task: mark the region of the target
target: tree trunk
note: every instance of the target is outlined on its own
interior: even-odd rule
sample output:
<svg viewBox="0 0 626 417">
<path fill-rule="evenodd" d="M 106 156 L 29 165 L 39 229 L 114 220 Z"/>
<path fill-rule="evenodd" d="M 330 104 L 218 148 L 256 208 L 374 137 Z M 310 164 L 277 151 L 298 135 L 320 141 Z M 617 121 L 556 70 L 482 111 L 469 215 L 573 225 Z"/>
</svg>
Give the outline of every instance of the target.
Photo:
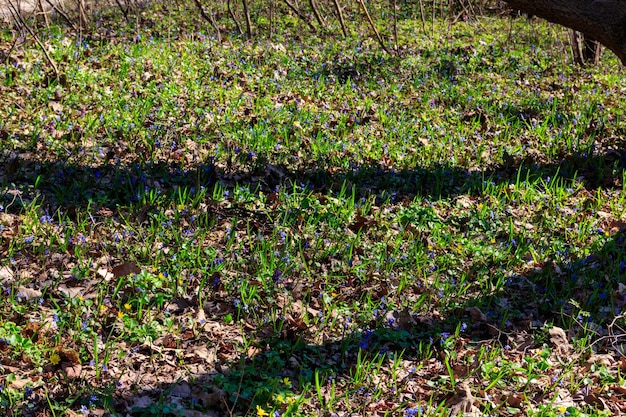
<svg viewBox="0 0 626 417">
<path fill-rule="evenodd" d="M 505 0 L 510 6 L 528 13 L 562 25 L 583 33 L 587 36 L 598 41 L 615 53 L 625 66 L 626 64 L 626 0 Z"/>
</svg>

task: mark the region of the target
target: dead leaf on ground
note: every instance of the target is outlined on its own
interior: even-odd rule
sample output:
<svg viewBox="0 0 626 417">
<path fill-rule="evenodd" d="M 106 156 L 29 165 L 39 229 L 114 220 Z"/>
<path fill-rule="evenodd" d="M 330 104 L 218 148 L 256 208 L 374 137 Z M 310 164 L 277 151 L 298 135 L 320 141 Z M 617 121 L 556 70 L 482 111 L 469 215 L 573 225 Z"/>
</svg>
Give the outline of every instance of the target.
<svg viewBox="0 0 626 417">
<path fill-rule="evenodd" d="M 20 390 L 21 390 L 28 384 L 32 382 L 33 381 L 29 378 L 23 378 L 17 377 L 16 379 L 10 382 L 9 387 L 13 389 Z"/>
<path fill-rule="evenodd" d="M 68 380 L 72 380 L 80 378 L 81 373 L 82 371 L 82 367 L 80 364 L 62 363 L 61 368 L 62 370 L 65 374 Z"/>
<path fill-rule="evenodd" d="M 549 329 L 550 341 L 554 346 L 560 353 L 568 353 L 571 349 L 571 345 L 569 344 L 567 336 L 564 330 L 556 326 Z"/>
<path fill-rule="evenodd" d="M 134 408 L 141 409 L 148 407 L 155 402 L 148 396 L 143 395 L 145 396 L 135 397 L 133 398 L 131 403 L 127 407 L 127 411 L 132 411 Z"/>
<path fill-rule="evenodd" d="M 26 300 L 38 299 L 42 296 L 42 292 L 38 290 L 29 288 L 27 287 L 22 286 L 18 287 L 18 296 Z"/>
<path fill-rule="evenodd" d="M 609 367 L 613 365 L 615 361 L 612 355 L 608 354 L 594 354 L 588 358 L 585 362 L 584 367 L 585 372 L 590 371 L 593 365 L 599 365 Z"/>
<path fill-rule="evenodd" d="M 183 417 L 218 417 L 221 415 L 220 414 L 214 411 L 209 410 L 209 411 L 202 412 L 197 410 L 189 410 L 185 409 L 183 413 Z"/>
<path fill-rule="evenodd" d="M 446 402 L 450 409 L 450 416 L 468 416 L 477 417 L 482 415 L 479 409 L 474 405 L 475 400 L 468 385 L 460 382 L 456 387 L 457 394 L 448 399 Z"/>
<path fill-rule="evenodd" d="M 14 274 L 12 270 L 9 266 L 5 266 L 0 268 L 0 282 L 7 284 L 13 283 L 14 281 Z"/>
<path fill-rule="evenodd" d="M 100 268 L 97 270 L 97 274 L 101 277 L 107 282 L 114 278 L 116 276 L 111 272 L 110 272 L 105 268 Z"/>
<path fill-rule="evenodd" d="M 468 307 L 470 308 L 466 308 L 466 312 L 470 315 L 470 317 L 473 323 L 485 322 L 489 320 L 488 319 L 487 317 L 479 308 L 475 307 Z"/>
<path fill-rule="evenodd" d="M 225 403 L 226 395 L 224 391 L 217 389 L 213 388 L 209 391 L 195 387 L 192 391 L 192 397 L 196 399 L 204 408 L 214 408 L 222 405 Z"/>
<path fill-rule="evenodd" d="M 186 382 L 182 382 L 175 385 L 171 390 L 170 396 L 182 398 L 187 398 L 190 396 L 191 392 L 191 387 Z"/>
<path fill-rule="evenodd" d="M 133 274 L 138 274 L 142 271 L 135 262 L 126 262 L 112 268 L 112 272 L 115 278 L 126 276 Z"/>
</svg>

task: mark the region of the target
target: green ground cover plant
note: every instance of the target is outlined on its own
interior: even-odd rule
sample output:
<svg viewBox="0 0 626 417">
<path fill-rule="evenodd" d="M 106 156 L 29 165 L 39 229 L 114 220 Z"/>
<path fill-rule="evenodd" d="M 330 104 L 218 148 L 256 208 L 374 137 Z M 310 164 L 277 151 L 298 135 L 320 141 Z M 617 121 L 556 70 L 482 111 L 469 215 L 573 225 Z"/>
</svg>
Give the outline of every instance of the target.
<svg viewBox="0 0 626 417">
<path fill-rule="evenodd" d="M 425 33 L 421 19 L 400 18 L 397 54 L 388 54 L 355 22 L 347 39 L 301 32 L 302 21 L 283 15 L 272 38 L 251 39 L 224 31 L 219 42 L 198 18 L 154 1 L 126 23 L 102 11 L 93 36 L 77 39 L 59 22 L 37 29 L 61 75 L 52 74 L 37 44 L 24 37 L 0 67 L 0 409 L 0 415 L 267 416 L 603 415 L 625 412 L 624 307 L 625 302 L 624 86 L 620 63 L 608 54 L 598 68 L 573 68 L 564 52 L 565 30 L 539 22 L 488 17 L 453 24 L 435 20 Z M 11 45 L 17 34 L 8 27 L 1 32 L 0 49 Z"/>
</svg>

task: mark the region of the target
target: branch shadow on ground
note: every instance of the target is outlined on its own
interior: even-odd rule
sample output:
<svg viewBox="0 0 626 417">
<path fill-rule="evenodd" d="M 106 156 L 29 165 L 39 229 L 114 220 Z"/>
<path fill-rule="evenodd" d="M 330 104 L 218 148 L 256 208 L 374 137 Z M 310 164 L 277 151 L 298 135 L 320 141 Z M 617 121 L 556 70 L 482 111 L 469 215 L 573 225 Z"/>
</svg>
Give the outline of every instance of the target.
<svg viewBox="0 0 626 417">
<path fill-rule="evenodd" d="M 623 179 L 615 174 L 626 167 L 626 140 L 611 138 L 592 154 L 576 153 L 555 157 L 548 161 L 528 157 L 520 158 L 505 155 L 505 162 L 480 169 L 472 169 L 445 163 L 419 166 L 409 169 L 393 169 L 378 163 L 354 165 L 348 170 L 328 169 L 324 160 L 314 161 L 294 170 L 269 163 L 263 158 L 240 172 L 218 168 L 211 162 L 196 164 L 185 169 L 180 162 L 133 163 L 125 164 L 107 159 L 97 166 L 76 164 L 61 160 L 39 162 L 33 153 L 0 155 L 0 203 L 7 211 L 18 212 L 26 204 L 37 198 L 42 209 L 54 212 L 58 210 L 66 211 L 88 206 L 113 209 L 137 203 L 144 196 L 154 191 L 175 200 L 178 189 L 193 193 L 202 188 L 210 190 L 218 183 L 227 189 L 245 185 L 252 191 L 273 192 L 277 187 L 304 186 L 317 192 L 339 191 L 342 187 L 354 188 L 357 197 L 376 195 L 381 198 L 410 200 L 416 197 L 434 201 L 464 194 L 483 195 L 486 184 L 510 184 L 557 178 L 569 182 L 577 179 L 588 191 L 603 187 L 621 187 Z"/>
<path fill-rule="evenodd" d="M 278 382 L 287 378 L 299 386 L 318 387 L 327 395 L 343 376 L 355 374 L 362 360 L 380 357 L 386 365 L 398 354 L 406 360 L 417 360 L 429 357 L 440 363 L 441 378 L 447 371 L 439 353 L 446 349 L 445 340 L 456 329 L 467 325 L 462 335 L 468 344 L 473 340 L 488 340 L 509 346 L 532 345 L 532 338 L 519 336 L 529 334 L 533 326 L 560 321 L 567 315 L 574 333 L 585 326 L 570 300 L 607 299 L 612 307 L 621 308 L 626 301 L 623 294 L 607 289 L 606 280 L 623 279 L 626 244 L 621 230 L 602 247 L 584 259 L 573 259 L 564 263 L 557 261 L 537 265 L 528 273 L 511 277 L 503 290 L 435 314 L 418 316 L 405 311 L 383 311 L 368 329 L 348 330 L 343 336 L 316 344 L 306 344 L 300 337 L 306 328 L 287 321 L 272 324 L 274 330 L 258 329 L 251 338 L 256 352 L 235 364 L 222 364 L 222 371 L 204 375 L 195 382 L 208 389 L 218 384 L 224 395 L 206 407 L 225 413 L 234 410 L 241 413 L 277 394 L 289 394 L 289 389 Z M 277 166 L 246 173 L 226 174 L 209 164 L 183 170 L 174 165 L 162 164 L 124 166 L 111 164 L 100 168 L 71 165 L 62 161 L 44 162 L 15 158 L 0 166 L 0 202 L 7 212 L 19 212 L 24 204 L 36 196 L 43 210 L 62 210 L 68 212 L 86 207 L 116 209 L 140 200 L 141 194 L 157 188 L 174 200 L 176 189 L 210 187 L 219 182 L 230 187 L 236 183 L 272 191 L 276 186 L 302 183 L 317 191 L 324 192 L 341 188 L 346 184 L 355 188 L 357 195 L 377 195 L 381 199 L 412 199 L 416 197 L 434 200 L 466 194 L 481 195 L 486 182 L 514 184 L 520 181 L 559 176 L 567 182 L 577 177 L 588 190 L 621 187 L 623 169 L 626 165 L 623 153 L 612 150 L 592 155 L 570 155 L 556 162 L 514 161 L 479 171 L 444 164 L 394 172 L 375 165 L 354 168 L 351 172 L 337 174 L 323 169 L 310 169 L 295 173 Z M 367 408 L 379 394 L 354 386 L 348 391 Z M 167 385 L 134 389 L 133 395 L 160 398 L 169 389 Z M 599 308 L 583 320 L 604 323 L 619 312 Z M 577 286 L 576 281 L 581 274 L 591 274 L 606 278 L 597 285 Z M 127 393 L 120 395 L 117 411 L 126 413 Z M 405 374 L 402 383 L 407 384 L 419 374 Z M 454 393 L 443 391 L 438 399 L 442 401 Z M 609 345 L 598 347 L 607 350 Z"/>
</svg>

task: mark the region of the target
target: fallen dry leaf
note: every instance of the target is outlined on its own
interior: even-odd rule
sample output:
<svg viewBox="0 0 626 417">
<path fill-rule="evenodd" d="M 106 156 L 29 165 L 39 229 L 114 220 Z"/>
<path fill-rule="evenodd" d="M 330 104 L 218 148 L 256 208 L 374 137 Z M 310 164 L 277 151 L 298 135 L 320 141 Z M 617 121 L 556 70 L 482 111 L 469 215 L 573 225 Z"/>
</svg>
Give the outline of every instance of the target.
<svg viewBox="0 0 626 417">
<path fill-rule="evenodd" d="M 148 396 L 143 395 L 145 396 L 135 397 L 133 398 L 131 404 L 127 406 L 127 411 L 131 411 L 135 408 L 141 409 L 150 406 L 154 401 Z"/>
<path fill-rule="evenodd" d="M 23 389 L 28 383 L 32 382 L 30 378 L 23 378 L 17 377 L 16 379 L 10 382 L 9 387 L 14 389 L 19 390 Z"/>
<path fill-rule="evenodd" d="M 112 274 L 117 278 L 133 274 L 138 274 L 142 271 L 135 262 L 127 262 L 116 266 L 112 268 Z"/>
<path fill-rule="evenodd" d="M 80 364 L 62 363 L 61 368 L 62 370 L 65 374 L 68 379 L 71 380 L 80 378 L 81 373 L 82 371 L 82 367 Z"/>
<path fill-rule="evenodd" d="M 13 283 L 14 281 L 14 274 L 12 270 L 9 266 L 3 266 L 5 267 L 0 267 L 0 282 L 7 284 Z"/>
<path fill-rule="evenodd" d="M 38 290 L 29 288 L 27 287 L 21 286 L 19 287 L 18 288 L 18 297 L 20 297 L 26 300 L 38 299 L 42 296 L 42 292 Z"/>
<path fill-rule="evenodd" d="M 482 414 L 478 408 L 474 404 L 475 400 L 468 385 L 464 383 L 459 383 L 456 387 L 457 394 L 448 399 L 446 402 L 450 409 L 450 416 L 481 416 Z"/>
<path fill-rule="evenodd" d="M 479 308 L 475 307 L 468 307 L 470 308 L 466 308 L 466 312 L 469 314 L 471 319 L 473 323 L 476 323 L 488 321 L 487 317 Z"/>
<path fill-rule="evenodd" d="M 554 346 L 560 353 L 566 353 L 570 351 L 571 345 L 569 344 L 567 336 L 564 330 L 556 326 L 549 329 L 550 341 Z"/>
</svg>

